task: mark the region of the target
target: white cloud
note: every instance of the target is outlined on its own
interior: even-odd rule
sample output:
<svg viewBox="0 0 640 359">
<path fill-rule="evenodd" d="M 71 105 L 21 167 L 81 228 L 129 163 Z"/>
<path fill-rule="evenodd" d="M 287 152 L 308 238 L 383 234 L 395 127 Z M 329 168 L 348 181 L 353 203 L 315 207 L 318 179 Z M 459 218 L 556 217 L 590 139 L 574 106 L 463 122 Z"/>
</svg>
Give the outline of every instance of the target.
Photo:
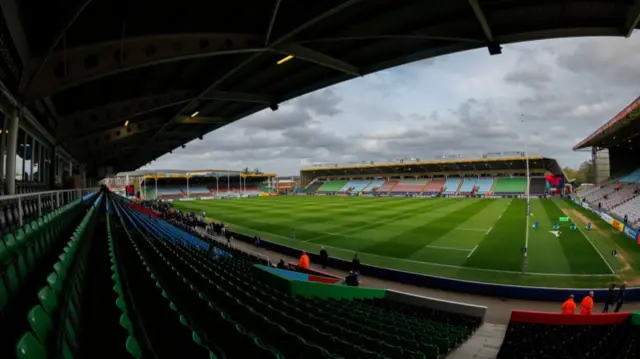
<svg viewBox="0 0 640 359">
<path fill-rule="evenodd" d="M 482 49 L 450 55 L 365 76 L 282 104 L 277 112 L 266 110 L 206 135 L 202 141 L 197 140 L 155 161 L 151 167 L 180 169 L 217 168 L 240 169 L 247 167 L 288 175 L 297 174 L 301 167 L 320 162 L 336 162 L 389 159 L 402 156 L 426 159 L 442 154 L 478 154 L 488 152 L 523 150 L 526 142 L 531 154 L 538 154 L 558 159 L 561 165 L 575 166 L 587 158 L 587 154 L 571 152 L 572 146 L 598 128 L 636 97 L 640 90 L 640 33 L 628 39 L 614 38 L 580 38 L 530 42 L 505 46 L 502 55 L 490 56 Z"/>
</svg>

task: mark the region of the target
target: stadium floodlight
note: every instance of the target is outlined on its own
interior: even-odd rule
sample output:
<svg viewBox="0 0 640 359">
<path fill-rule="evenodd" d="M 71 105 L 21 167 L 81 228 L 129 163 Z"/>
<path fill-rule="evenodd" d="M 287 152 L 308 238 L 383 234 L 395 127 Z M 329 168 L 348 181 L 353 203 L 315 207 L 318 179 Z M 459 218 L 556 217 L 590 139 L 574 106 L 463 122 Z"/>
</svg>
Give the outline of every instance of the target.
<svg viewBox="0 0 640 359">
<path fill-rule="evenodd" d="M 199 136 L 199 138 L 198 136 L 199 140 L 203 140 L 203 136 Z"/>
<path fill-rule="evenodd" d="M 192 118 L 196 117 L 199 113 L 199 111 L 195 111 L 190 117 Z"/>
<path fill-rule="evenodd" d="M 124 126 L 125 127 L 127 127 L 129 124 L 129 120 L 126 120 Z"/>
<path fill-rule="evenodd" d="M 277 60 L 277 65 L 279 65 L 283 64 L 288 61 L 292 59 L 293 59 L 293 55 L 289 55 L 283 58 L 278 61 Z"/>
<path fill-rule="evenodd" d="M 279 105 L 277 103 L 273 103 L 269 105 L 269 106 L 272 111 L 277 111 L 279 109 Z"/>
<path fill-rule="evenodd" d="M 181 147 L 184 149 L 185 147 L 186 149 L 186 145 L 183 144 Z"/>
</svg>

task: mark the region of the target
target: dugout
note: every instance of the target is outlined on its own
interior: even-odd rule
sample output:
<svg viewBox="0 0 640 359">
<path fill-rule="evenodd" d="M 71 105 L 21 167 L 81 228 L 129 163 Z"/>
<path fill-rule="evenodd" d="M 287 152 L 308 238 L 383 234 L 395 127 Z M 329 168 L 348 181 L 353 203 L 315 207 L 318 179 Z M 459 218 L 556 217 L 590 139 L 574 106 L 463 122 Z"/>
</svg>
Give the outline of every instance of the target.
<svg viewBox="0 0 640 359">
<path fill-rule="evenodd" d="M 640 132 L 640 96 L 624 109 L 573 148 L 574 151 L 590 150 L 593 169 L 589 182 L 600 183 L 608 177 L 618 177 L 632 172 L 639 168 L 637 159 L 640 158 L 640 140 L 638 136 Z"/>
</svg>

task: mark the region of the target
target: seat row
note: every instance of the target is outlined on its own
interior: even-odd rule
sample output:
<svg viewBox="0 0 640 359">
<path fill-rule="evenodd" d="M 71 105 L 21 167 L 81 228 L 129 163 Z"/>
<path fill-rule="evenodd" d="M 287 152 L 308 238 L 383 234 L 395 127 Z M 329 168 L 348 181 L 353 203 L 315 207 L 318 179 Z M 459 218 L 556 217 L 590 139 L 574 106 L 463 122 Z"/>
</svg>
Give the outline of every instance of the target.
<svg viewBox="0 0 640 359">
<path fill-rule="evenodd" d="M 59 260 L 53 265 L 53 269 L 46 278 L 46 285 L 39 290 L 37 297 L 39 302 L 30 309 L 27 317 L 29 328 L 21 337 L 16 346 L 16 357 L 27 359 L 38 359 L 61 356 L 67 358 L 77 357 L 80 349 L 80 342 L 79 338 L 81 303 L 84 284 L 84 273 L 87 260 L 87 251 L 89 247 L 86 235 L 95 222 L 97 210 L 95 206 L 91 206 L 59 256 Z M 95 203 L 100 204 L 102 198 L 102 194 Z"/>
<path fill-rule="evenodd" d="M 347 313 L 333 313 L 334 307 L 323 312 L 316 312 L 320 307 L 307 307 L 304 300 L 296 300 L 255 282 L 250 275 L 251 266 L 239 264 L 228 264 L 243 262 L 233 258 L 212 261 L 202 257 L 201 252 L 194 247 L 190 250 L 169 241 L 157 241 L 159 246 L 174 246 L 169 253 L 165 253 L 164 257 L 177 256 L 172 263 L 181 273 L 192 272 L 191 281 L 195 277 L 204 276 L 203 281 L 212 281 L 223 288 L 224 293 L 233 295 L 236 299 L 229 304 L 231 307 L 242 306 L 229 311 L 233 314 L 258 312 L 268 319 L 270 323 L 276 324 L 288 329 L 303 326 L 305 322 L 316 324 L 326 322 L 326 327 L 312 328 L 329 336 L 321 345 L 313 345 L 320 338 L 316 336 L 302 337 L 294 342 L 306 344 L 293 346 L 304 352 L 304 346 L 312 353 L 319 353 L 323 350 L 352 357 L 381 357 L 377 352 L 384 353 L 388 357 L 437 357 L 439 353 L 446 353 L 468 337 L 469 332 L 465 327 L 450 332 L 441 325 L 426 327 L 421 337 L 415 338 L 410 326 L 406 328 L 411 334 L 411 340 L 402 341 L 402 333 L 397 332 L 393 321 L 388 322 L 389 327 L 384 331 L 381 323 L 376 323 L 376 316 L 371 319 L 371 326 L 380 325 L 380 330 L 362 328 L 362 318 L 350 318 L 350 322 L 342 321 Z M 271 336 L 282 331 L 273 330 L 265 331 L 260 328 L 255 328 L 267 343 L 282 343 L 283 338 L 267 340 Z M 255 318 L 238 321 L 248 327 L 265 321 Z M 287 350 L 292 350 L 275 345 L 278 350 L 291 355 Z M 215 266 L 225 266 L 219 273 L 215 273 Z M 390 330 L 396 330 L 396 336 L 388 336 Z M 330 339 L 338 333 L 335 337 L 340 338 L 340 344 L 336 344 L 335 339 Z M 211 294 L 215 298 L 225 298 L 220 294 Z M 363 335 L 365 329 L 371 337 Z M 189 262 L 189 267 L 179 268 Z M 149 226 L 156 229 L 162 225 Z M 311 329 L 307 329 L 306 333 L 311 335 Z M 203 282 L 202 286 L 209 286 L 207 282 Z M 264 298 L 278 298 L 272 301 Z M 345 338 L 352 338 L 349 343 Z M 293 305 L 288 300 L 294 300 Z M 292 318 L 290 313 L 296 313 Z M 389 318 L 381 317 L 383 321 Z M 377 308 L 372 308 L 373 313 Z"/>
</svg>

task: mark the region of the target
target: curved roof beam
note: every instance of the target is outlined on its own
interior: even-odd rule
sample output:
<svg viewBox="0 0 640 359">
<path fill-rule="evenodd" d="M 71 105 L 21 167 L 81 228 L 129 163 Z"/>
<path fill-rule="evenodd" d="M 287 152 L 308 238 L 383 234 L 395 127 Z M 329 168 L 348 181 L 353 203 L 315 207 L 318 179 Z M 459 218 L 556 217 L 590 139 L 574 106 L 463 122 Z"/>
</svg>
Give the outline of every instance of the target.
<svg viewBox="0 0 640 359">
<path fill-rule="evenodd" d="M 469 4 L 470 4 L 476 17 L 482 28 L 484 34 L 487 40 L 488 44 L 489 54 L 494 55 L 501 54 L 501 46 L 497 43 L 490 26 L 482 9 L 480 5 L 477 0 L 469 0 Z"/>
<path fill-rule="evenodd" d="M 640 0 L 636 0 L 631 6 L 627 13 L 627 19 L 624 26 L 625 34 L 627 38 L 631 36 L 633 32 L 637 27 L 640 22 Z"/>
<path fill-rule="evenodd" d="M 82 83 L 140 68 L 164 63 L 198 58 L 236 54 L 261 52 L 265 50 L 262 36 L 239 34 L 207 33 L 203 34 L 171 35 L 159 35 L 131 38 L 94 44 L 52 53 L 44 62 L 40 71 L 36 64 L 24 71 L 19 90 L 29 99 L 44 97 Z"/>
</svg>

